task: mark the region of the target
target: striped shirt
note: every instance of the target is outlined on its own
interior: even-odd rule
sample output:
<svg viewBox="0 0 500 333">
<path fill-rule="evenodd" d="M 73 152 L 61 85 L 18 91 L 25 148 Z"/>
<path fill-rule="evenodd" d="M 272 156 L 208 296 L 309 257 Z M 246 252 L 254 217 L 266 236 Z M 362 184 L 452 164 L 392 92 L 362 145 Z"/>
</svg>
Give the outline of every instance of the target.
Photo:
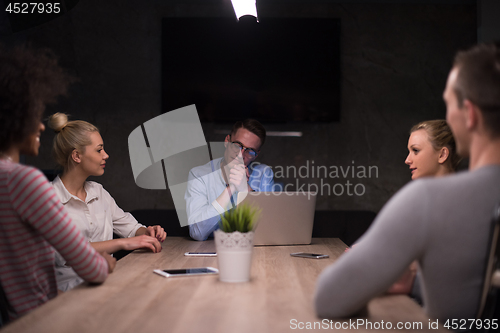
<svg viewBox="0 0 500 333">
<path fill-rule="evenodd" d="M 108 272 L 108 265 L 105 259 L 94 250 L 72 222 L 52 187 L 43 174 L 37 169 L 0 159 L 0 282 L 10 307 L 9 315 L 12 320 L 41 305 L 57 295 L 57 288 L 54 264 L 54 248 L 58 251 L 80 276 L 87 281 L 99 283 L 106 279 Z"/>
</svg>

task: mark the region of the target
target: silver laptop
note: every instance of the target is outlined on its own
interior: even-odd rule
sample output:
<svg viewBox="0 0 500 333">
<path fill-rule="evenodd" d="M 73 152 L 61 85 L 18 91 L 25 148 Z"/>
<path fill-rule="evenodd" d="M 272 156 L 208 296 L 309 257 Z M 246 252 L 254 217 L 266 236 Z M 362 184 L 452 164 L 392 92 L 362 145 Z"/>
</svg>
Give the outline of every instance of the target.
<svg viewBox="0 0 500 333">
<path fill-rule="evenodd" d="M 255 231 L 254 245 L 279 245 L 310 244 L 311 242 L 316 199 L 316 193 L 308 192 L 249 192 L 242 202 L 259 208 L 261 211 L 257 227 Z M 240 201 L 242 193 L 238 193 L 238 203 Z"/>
</svg>

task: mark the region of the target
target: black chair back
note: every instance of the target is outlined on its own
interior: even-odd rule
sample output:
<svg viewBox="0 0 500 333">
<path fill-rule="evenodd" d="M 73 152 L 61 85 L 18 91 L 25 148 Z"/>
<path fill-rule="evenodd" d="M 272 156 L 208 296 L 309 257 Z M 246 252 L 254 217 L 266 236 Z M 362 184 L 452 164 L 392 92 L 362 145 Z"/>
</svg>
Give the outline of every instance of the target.
<svg viewBox="0 0 500 333">
<path fill-rule="evenodd" d="M 315 213 L 312 237 L 335 238 L 339 238 L 346 244 L 350 246 L 360 237 L 364 234 L 376 217 L 376 213 L 371 211 L 351 211 L 332 210 L 328 211 L 316 211 Z"/>
<path fill-rule="evenodd" d="M 176 211 L 172 209 L 173 210 L 151 209 L 147 209 L 145 210 L 135 210 L 130 213 L 142 224 L 147 225 L 145 226 L 160 225 L 165 230 L 168 236 L 189 237 L 189 227 L 181 227 L 179 221 Z"/>
<path fill-rule="evenodd" d="M 500 310 L 500 299 L 498 286 L 492 286 L 492 278 L 495 271 L 499 269 L 500 247 L 499 243 L 500 239 L 499 237 L 500 227 L 500 203 L 495 208 L 493 214 L 491 224 L 490 238 L 488 246 L 489 250 L 488 261 L 485 268 L 483 288 L 482 293 L 481 300 L 477 314 L 477 318 L 490 319 L 498 318 Z"/>
</svg>

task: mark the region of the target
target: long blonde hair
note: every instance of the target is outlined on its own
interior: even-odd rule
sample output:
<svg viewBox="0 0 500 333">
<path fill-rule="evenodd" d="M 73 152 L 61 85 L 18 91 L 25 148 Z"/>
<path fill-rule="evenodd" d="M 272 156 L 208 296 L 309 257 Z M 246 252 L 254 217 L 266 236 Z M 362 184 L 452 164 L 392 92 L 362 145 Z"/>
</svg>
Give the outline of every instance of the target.
<svg viewBox="0 0 500 333">
<path fill-rule="evenodd" d="M 80 152 L 85 152 L 85 146 L 92 144 L 88 134 L 99 131 L 97 127 L 85 121 L 78 120 L 72 121 L 68 121 L 68 115 L 61 113 L 55 113 L 48 118 L 48 126 L 54 130 L 56 134 L 53 143 L 53 154 L 56 161 L 65 171 L 68 170 L 71 164 L 71 155 L 74 149 L 76 149 Z"/>
</svg>

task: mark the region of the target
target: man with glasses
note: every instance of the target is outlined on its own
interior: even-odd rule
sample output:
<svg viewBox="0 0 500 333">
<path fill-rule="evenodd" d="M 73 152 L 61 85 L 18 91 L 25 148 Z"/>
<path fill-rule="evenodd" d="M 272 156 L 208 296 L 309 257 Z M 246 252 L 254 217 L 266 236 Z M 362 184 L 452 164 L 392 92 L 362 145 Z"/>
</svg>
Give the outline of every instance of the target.
<svg viewBox="0 0 500 333">
<path fill-rule="evenodd" d="M 257 120 L 249 119 L 243 121 L 239 121 L 234 124 L 230 134 L 225 137 L 225 150 L 223 158 L 215 159 L 204 165 L 196 167 L 189 171 L 188 186 L 185 195 L 190 235 L 195 240 L 207 240 L 218 227 L 221 213 L 233 207 L 236 203 L 237 193 L 253 191 L 273 191 L 273 170 L 269 166 L 255 162 L 266 139 L 266 132 L 263 126 Z"/>
</svg>

